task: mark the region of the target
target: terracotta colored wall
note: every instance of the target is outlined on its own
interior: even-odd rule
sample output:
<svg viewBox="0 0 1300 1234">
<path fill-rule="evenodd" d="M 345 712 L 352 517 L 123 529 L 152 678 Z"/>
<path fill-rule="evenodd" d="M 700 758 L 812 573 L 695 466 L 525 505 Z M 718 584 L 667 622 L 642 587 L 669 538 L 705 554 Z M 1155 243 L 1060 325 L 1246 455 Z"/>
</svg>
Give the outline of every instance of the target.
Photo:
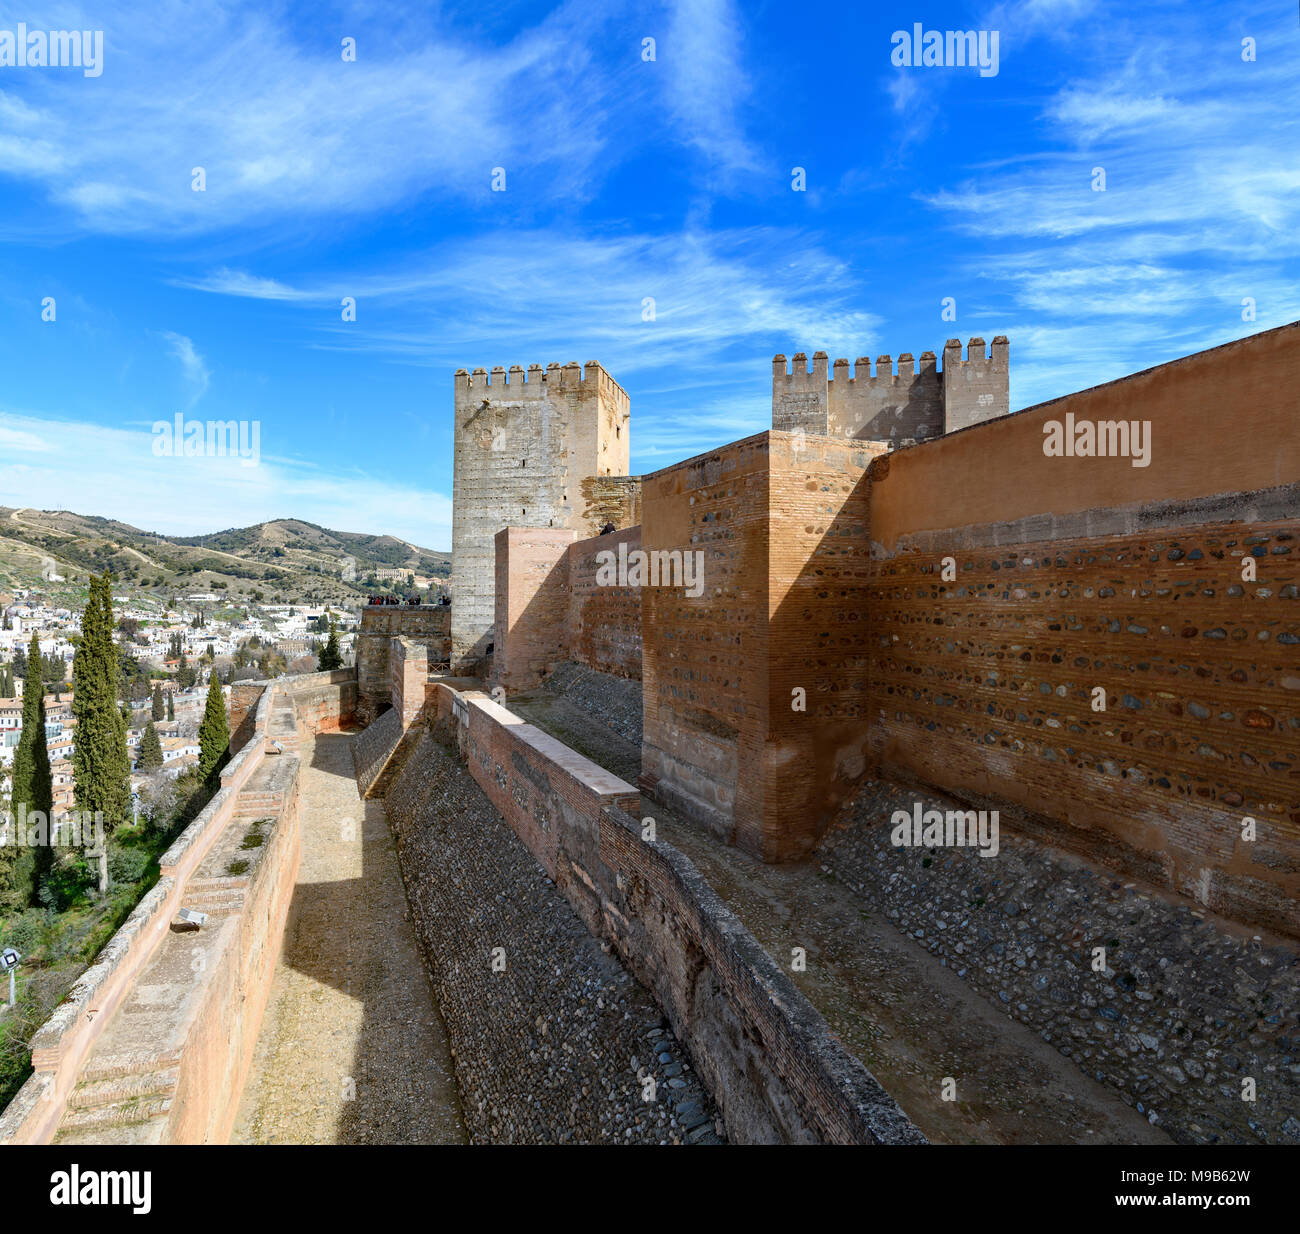
<svg viewBox="0 0 1300 1234">
<path fill-rule="evenodd" d="M 869 510 L 876 555 L 870 592 L 873 753 L 888 772 L 912 774 L 963 797 L 998 796 L 1021 807 L 1021 825 L 1238 919 L 1300 935 L 1300 438 L 1295 390 L 1300 387 L 1300 329 L 1288 326 L 887 457 L 872 465 Z M 1152 464 L 1139 469 L 1129 459 L 1050 458 L 1043 455 L 1043 423 L 1070 412 L 1078 419 L 1151 421 Z M 1258 839 L 1241 838 L 1245 816 L 1257 819 Z M 1241 579 L 1245 556 L 1255 559 L 1257 582 Z M 955 560 L 956 580 L 941 580 L 943 557 Z M 1105 689 L 1106 711 L 1092 711 L 1092 690 Z"/>
<path fill-rule="evenodd" d="M 568 578 L 568 604 L 564 658 L 597 670 L 636 680 L 640 680 L 642 668 L 641 588 L 597 585 L 598 554 L 608 551 L 618 553 L 621 543 L 631 553 L 641 548 L 641 527 L 637 525 L 606 535 L 580 541 L 572 545 L 567 554 Z"/>
<path fill-rule="evenodd" d="M 451 605 L 402 606 L 382 605 L 363 608 L 361 627 L 356 640 L 356 672 L 358 683 L 358 715 L 362 722 L 368 723 L 389 699 L 390 685 L 389 647 L 392 637 L 405 637 L 428 646 L 431 663 L 445 663 L 450 655 Z"/>
<path fill-rule="evenodd" d="M 762 854 L 767 861 L 806 857 L 837 805 L 851 794 L 867 767 L 866 735 L 869 640 L 866 588 L 870 566 L 868 487 L 862 480 L 871 458 L 884 451 L 882 446 L 772 433 L 770 439 L 769 626 L 768 720 L 762 772 L 765 788 Z M 796 691 L 802 691 L 802 709 L 796 710 Z"/>
<path fill-rule="evenodd" d="M 865 707 L 868 641 L 865 598 L 870 546 L 864 473 L 883 446 L 771 431 L 644 478 L 644 547 L 704 551 L 704 587 L 697 599 L 676 588 L 646 588 L 643 597 L 644 743 L 642 785 L 652 794 L 730 841 L 771 862 L 800 858 L 810 851 L 834 806 L 848 794 L 866 767 Z M 797 710 L 795 688 L 804 691 Z"/>
<path fill-rule="evenodd" d="M 268 683 L 262 681 L 235 683 L 231 685 L 228 706 L 231 737 L 230 748 L 232 754 L 236 753 L 246 745 L 254 733 L 256 707 Z"/>
<path fill-rule="evenodd" d="M 642 589 L 644 713 L 641 786 L 653 795 L 720 836 L 757 852 L 762 842 L 762 780 L 754 773 L 761 764 L 767 716 L 768 608 L 768 434 L 761 434 L 642 478 L 644 549 L 704 551 L 704 592 L 695 599 L 672 587 Z"/>
<path fill-rule="evenodd" d="M 564 659 L 565 624 L 568 602 L 568 575 L 565 556 L 577 533 L 571 529 L 506 527 L 496 534 L 495 601 L 493 679 L 512 691 L 534 686 L 555 662 Z"/>
</svg>

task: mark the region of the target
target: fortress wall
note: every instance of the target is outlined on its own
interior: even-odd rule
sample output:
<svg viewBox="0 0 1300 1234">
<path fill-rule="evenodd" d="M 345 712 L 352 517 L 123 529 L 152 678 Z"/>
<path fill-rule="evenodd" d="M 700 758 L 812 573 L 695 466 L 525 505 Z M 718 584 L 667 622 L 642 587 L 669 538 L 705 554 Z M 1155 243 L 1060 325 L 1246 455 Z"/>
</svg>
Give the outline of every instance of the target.
<svg viewBox="0 0 1300 1234">
<path fill-rule="evenodd" d="M 212 967 L 211 979 L 202 986 L 202 999 L 185 1042 L 166 1137 L 168 1144 L 227 1144 L 251 1064 L 280 949 L 281 940 L 298 873 L 300 853 L 299 758 L 286 754 L 277 768 L 282 773 L 277 788 L 284 795 L 266 843 L 249 854 L 253 865 L 242 910 L 231 920 L 225 945 Z M 211 918 L 205 930 L 222 923 Z"/>
<path fill-rule="evenodd" d="M 508 527 L 498 532 L 495 538 L 495 645 L 492 676 L 509 691 L 531 688 L 544 676 L 550 665 L 565 658 L 568 581 L 567 552 L 577 533 L 569 529 Z"/>
<path fill-rule="evenodd" d="M 320 707 L 324 691 L 335 689 L 340 700 L 325 710 L 343 711 L 348 681 L 323 681 L 337 673 L 276 680 L 257 700 L 252 737 L 221 772 L 219 791 L 160 859 L 160 877 L 31 1040 L 34 1073 L 0 1116 L 0 1144 L 51 1142 L 88 1061 L 118 1074 L 117 1061 L 91 1057 L 118 1010 L 157 1006 L 157 1051 L 179 1042 L 179 1077 L 162 1137 L 164 1143 L 222 1142 L 232 1126 L 275 966 L 298 863 L 298 758 L 295 754 L 267 755 L 267 732 L 286 695 L 294 703 L 299 692 Z M 150 967 L 163 949 L 185 944 L 168 930 L 180 907 L 189 902 L 200 868 L 226 827 L 248 813 L 250 806 L 275 818 L 267 843 L 250 853 L 249 884 L 242 907 L 231 916 L 213 916 L 194 938 L 205 952 L 206 963 L 195 977 L 185 950 L 183 964 Z M 145 1052 L 127 1060 L 144 1075 L 170 1064 Z M 147 969 L 149 981 L 171 980 L 157 998 L 141 998 L 137 987 Z M 240 797 L 256 785 L 256 801 Z"/>
<path fill-rule="evenodd" d="M 721 1109 L 729 1139 L 742 1142 L 923 1143 L 921 1135 L 858 1060 L 845 1051 L 821 1018 L 680 852 L 661 842 L 642 839 L 637 790 L 478 693 L 459 694 L 439 684 L 433 710 L 455 717 L 460 748 L 474 779 L 596 936 L 608 939 L 635 974 L 653 992 Z"/>
<path fill-rule="evenodd" d="M 908 352 L 899 357 L 896 371 L 890 355 L 879 356 L 873 376 L 870 358 L 862 357 L 855 362 L 851 377 L 848 359 L 837 359 L 833 366 L 833 377 L 828 387 L 827 434 L 833 437 L 888 441 L 895 444 L 939 436 L 944 430 L 945 382 L 937 370 L 934 352 L 924 352 L 918 364 Z"/>
<path fill-rule="evenodd" d="M 358 689 L 355 669 L 347 668 L 294 677 L 291 695 L 299 730 L 304 733 L 333 733 L 348 727 L 353 721 L 357 705 Z"/>
<path fill-rule="evenodd" d="M 665 804 L 764 860 L 781 861 L 807 855 L 836 804 L 865 768 L 866 583 L 869 548 L 865 470 L 885 445 L 771 431 L 644 478 L 643 547 L 704 552 L 703 594 L 691 598 L 682 588 L 646 587 L 642 595 L 644 721 L 642 787 Z"/>
<path fill-rule="evenodd" d="M 970 338 L 965 359 L 959 339 L 947 340 L 940 372 L 934 351 L 924 351 L 917 360 L 910 352 L 901 354 L 896 365 L 890 355 L 877 356 L 874 374 L 870 357 L 858 357 L 852 365 L 843 357 L 831 364 L 825 351 L 814 352 L 810 370 L 805 353 L 795 353 L 788 368 L 784 354 L 773 357 L 773 430 L 797 431 L 843 439 L 886 441 L 896 446 L 937 437 L 980 422 L 1009 414 L 1009 342 L 998 335 L 986 352 L 983 338 Z"/>
<path fill-rule="evenodd" d="M 800 859 L 810 852 L 837 805 L 850 795 L 867 766 L 866 738 L 869 638 L 866 596 L 870 565 L 867 466 L 886 449 L 883 443 L 849 442 L 771 432 L 769 436 L 768 665 L 765 706 L 767 722 L 761 766 L 741 774 L 761 776 L 764 783 L 761 854 L 767 862 Z"/>
<path fill-rule="evenodd" d="M 1243 340 L 880 459 L 871 468 L 869 510 L 876 557 L 870 589 L 872 754 L 886 773 L 912 775 L 968 800 L 1003 799 L 1024 813 L 1018 825 L 1240 920 L 1300 935 L 1300 444 L 1293 393 L 1300 382 L 1300 327 L 1290 326 Z M 1134 468 L 1129 458 L 1045 457 L 1043 424 L 1069 414 L 1080 420 L 1140 419 L 1151 422 L 1151 464 Z M 955 580 L 939 576 L 943 557 L 955 559 Z M 1257 581 L 1241 578 L 1245 557 L 1255 559 Z M 1242 838 L 1245 817 L 1257 820 L 1257 840 Z M 1105 690 L 1105 712 L 1093 711 L 1093 690 Z"/>
<path fill-rule="evenodd" d="M 760 434 L 643 477 L 643 549 L 703 553 L 703 594 L 693 598 L 677 587 L 642 588 L 644 724 L 641 787 L 719 837 L 754 851 L 761 849 L 762 777 L 751 773 L 761 765 L 767 708 L 768 521 L 769 499 L 767 434 Z"/>
<path fill-rule="evenodd" d="M 391 691 L 390 644 L 393 637 L 404 637 L 428 647 L 431 663 L 446 663 L 450 655 L 451 606 L 445 605 L 370 605 L 362 610 L 361 626 L 356 641 L 357 710 L 363 723 L 373 719 L 379 707 L 389 701 Z"/>
<path fill-rule="evenodd" d="M 615 475 L 590 475 L 582 479 L 580 487 L 584 502 L 584 510 L 580 534 L 587 537 L 597 536 L 606 524 L 612 522 L 617 530 L 623 530 L 641 523 L 641 476 Z M 622 430 L 626 434 L 626 423 Z"/>
<path fill-rule="evenodd" d="M 617 554 L 622 544 L 630 554 L 641 548 L 642 527 L 634 525 L 607 535 L 579 541 L 570 547 L 567 554 L 568 576 L 568 602 L 565 627 L 566 639 L 563 658 L 593 669 L 636 680 L 641 680 L 642 667 L 641 588 L 597 585 L 598 554 L 608 551 Z"/>
<path fill-rule="evenodd" d="M 248 743 L 254 732 L 257 705 L 268 683 L 264 681 L 245 681 L 231 684 L 228 702 L 229 722 L 231 735 L 230 748 L 232 754 L 237 753 Z"/>
<path fill-rule="evenodd" d="M 359 795 L 365 797 L 396 749 L 403 735 L 402 713 L 394 707 L 380 716 L 352 738 L 352 752 Z"/>
<path fill-rule="evenodd" d="M 939 432 L 951 433 L 974 424 L 1005 416 L 1009 413 L 1009 344 L 1005 336 L 994 337 L 986 355 L 984 339 L 977 337 L 969 339 L 966 359 L 963 361 L 960 340 L 952 339 L 946 343 L 943 356 L 943 421 Z"/>
<path fill-rule="evenodd" d="M 427 646 L 403 637 L 392 639 L 390 654 L 391 684 L 390 701 L 403 730 L 410 726 L 423 706 L 425 686 L 429 676 L 429 659 Z"/>
</svg>

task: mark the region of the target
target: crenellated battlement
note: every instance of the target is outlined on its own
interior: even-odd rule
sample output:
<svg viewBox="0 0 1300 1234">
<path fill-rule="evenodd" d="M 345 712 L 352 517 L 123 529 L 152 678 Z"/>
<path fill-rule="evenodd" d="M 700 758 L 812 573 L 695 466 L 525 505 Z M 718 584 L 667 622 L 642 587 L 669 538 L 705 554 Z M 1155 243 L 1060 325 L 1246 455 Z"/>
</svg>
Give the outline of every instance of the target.
<svg viewBox="0 0 1300 1234">
<path fill-rule="evenodd" d="M 486 398 L 516 401 L 543 398 L 560 394 L 596 391 L 608 402 L 626 412 L 630 406 L 628 394 L 598 362 L 589 361 L 584 368 L 576 362 L 529 365 L 526 370 L 522 365 L 495 366 L 489 371 L 482 367 L 455 370 L 454 391 L 457 406 L 466 406 Z"/>
<path fill-rule="evenodd" d="M 592 535 L 603 523 L 592 524 L 598 510 L 607 522 L 617 505 L 602 488 L 600 499 L 588 492 L 590 480 L 615 488 L 614 479 L 628 476 L 631 400 L 604 366 L 591 360 L 584 366 L 575 362 L 458 369 L 454 375 L 453 554 L 451 636 L 453 665 L 460 671 L 483 663 L 494 645 L 495 535 L 504 527 L 581 531 Z"/>
<path fill-rule="evenodd" d="M 957 427 L 1006 414 L 1009 409 L 1009 341 L 999 334 L 987 350 L 983 338 L 971 337 L 964 356 L 960 339 L 946 341 L 941 369 L 935 352 L 901 353 L 896 363 L 891 355 L 879 355 L 873 364 L 870 357 L 840 358 L 831 363 L 825 351 L 814 351 L 810 367 L 806 352 L 795 353 L 789 362 L 782 353 L 773 357 L 773 428 L 904 443 L 936 436 Z"/>
</svg>

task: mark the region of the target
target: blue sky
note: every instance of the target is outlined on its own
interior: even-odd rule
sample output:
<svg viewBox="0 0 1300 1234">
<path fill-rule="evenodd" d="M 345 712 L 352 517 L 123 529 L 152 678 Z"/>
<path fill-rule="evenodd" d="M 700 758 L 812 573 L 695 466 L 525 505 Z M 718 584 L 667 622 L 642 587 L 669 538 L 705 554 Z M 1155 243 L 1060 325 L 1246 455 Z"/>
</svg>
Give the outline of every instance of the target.
<svg viewBox="0 0 1300 1234">
<path fill-rule="evenodd" d="M 350 531 L 390 532 L 435 549 L 450 546 L 452 371 L 462 367 L 600 360 L 632 395 L 632 471 L 648 471 L 769 426 L 771 355 L 825 349 L 832 357 L 940 350 L 946 337 L 1010 335 L 1015 409 L 1300 317 L 1300 30 L 1295 3 L 1124 3 L 1034 0 L 998 4 L 624 3 L 293 6 L 185 3 L 16 6 L 0 0 L 0 29 L 103 29 L 104 71 L 0 66 L 0 501 L 102 514 L 166 533 L 191 534 L 289 515 Z M 151 424 L 175 416 L 260 422 L 261 463 L 154 457 Z M 891 34 L 913 27 L 999 31 L 999 71 L 891 65 Z M 342 297 L 356 297 L 357 321 L 341 320 Z M 943 298 L 956 299 L 957 322 L 940 319 Z M 792 191 L 792 168 L 806 168 L 806 192 Z M 506 169 L 506 191 L 491 191 L 493 168 Z M 55 297 L 56 321 L 40 320 L 44 298 Z M 342 39 L 356 39 L 356 62 L 341 58 Z M 1092 190 L 1093 168 L 1106 169 L 1106 192 Z M 191 190 L 196 166 L 206 169 L 206 192 Z M 1257 320 L 1242 321 L 1243 298 L 1255 300 Z"/>
</svg>

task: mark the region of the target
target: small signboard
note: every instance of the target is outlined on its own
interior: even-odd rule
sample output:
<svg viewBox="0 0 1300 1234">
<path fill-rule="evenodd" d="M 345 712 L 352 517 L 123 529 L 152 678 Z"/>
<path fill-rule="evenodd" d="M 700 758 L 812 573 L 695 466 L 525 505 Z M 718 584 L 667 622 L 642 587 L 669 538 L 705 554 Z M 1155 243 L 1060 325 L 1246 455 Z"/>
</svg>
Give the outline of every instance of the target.
<svg viewBox="0 0 1300 1234">
<path fill-rule="evenodd" d="M 178 910 L 178 917 L 182 920 L 201 927 L 206 923 L 209 916 L 205 913 L 183 907 Z"/>
<path fill-rule="evenodd" d="M 8 972 L 15 968 L 21 960 L 20 954 L 13 947 L 6 947 L 0 953 L 0 972 Z"/>
</svg>

